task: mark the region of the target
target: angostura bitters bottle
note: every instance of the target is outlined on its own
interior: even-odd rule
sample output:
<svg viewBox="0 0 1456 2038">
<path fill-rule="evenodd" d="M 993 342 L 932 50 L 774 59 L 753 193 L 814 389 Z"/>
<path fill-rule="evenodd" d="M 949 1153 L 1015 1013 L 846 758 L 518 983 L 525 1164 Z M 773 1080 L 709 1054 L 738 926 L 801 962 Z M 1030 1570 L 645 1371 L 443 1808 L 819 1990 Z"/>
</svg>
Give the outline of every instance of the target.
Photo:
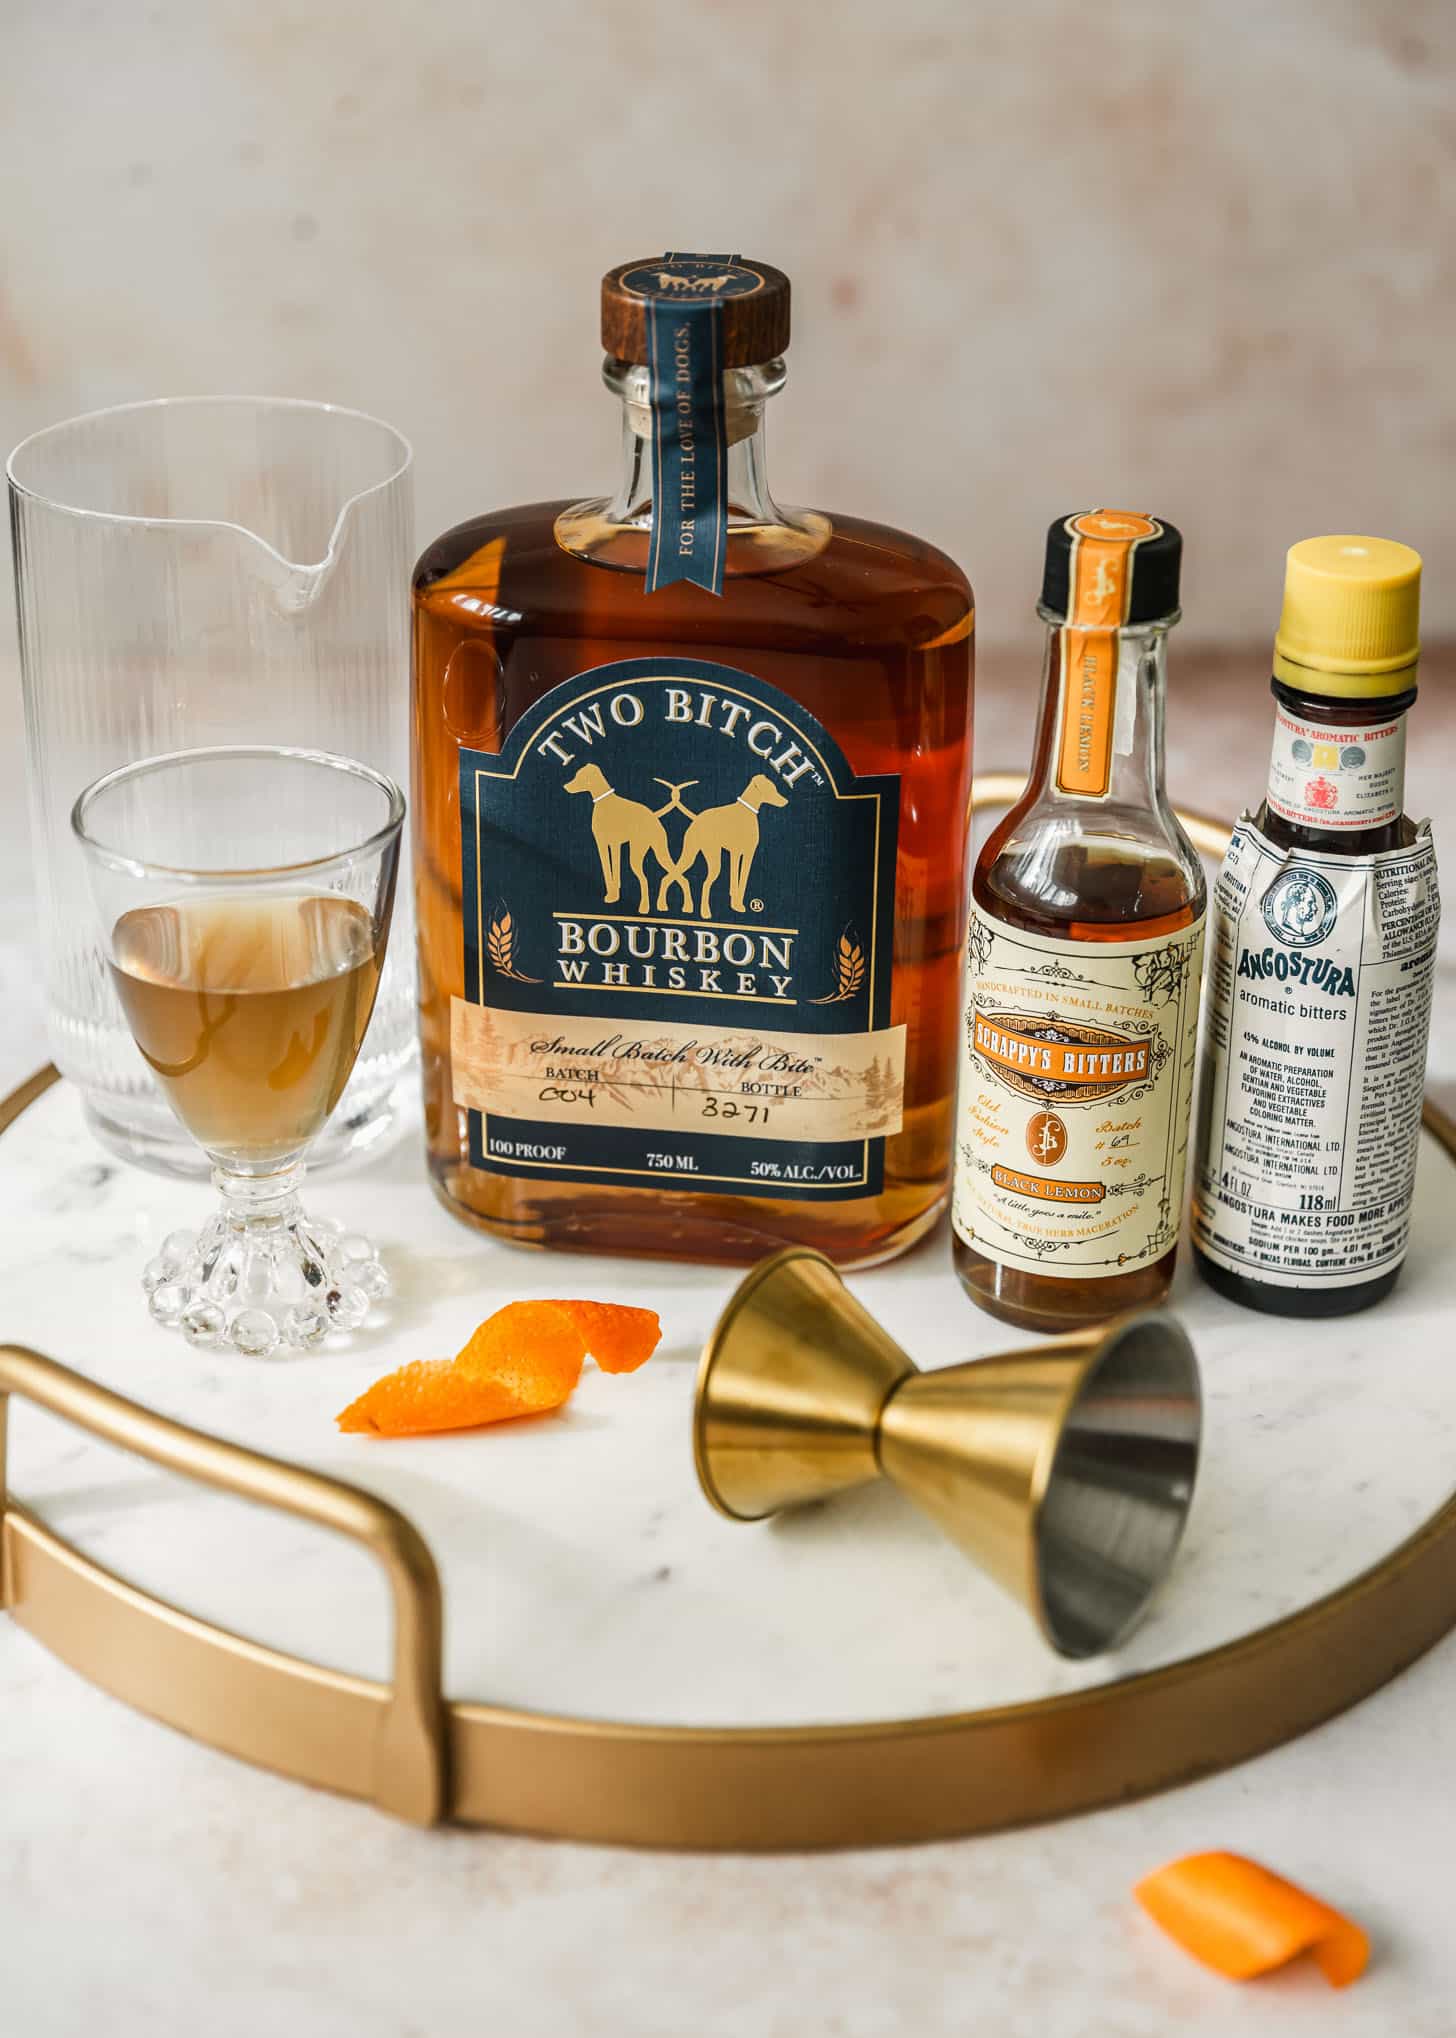
<svg viewBox="0 0 1456 2038">
<path fill-rule="evenodd" d="M 949 1188 L 971 723 L 973 597 L 960 570 L 931 546 L 871 522 L 780 508 L 767 490 L 762 417 L 784 377 L 790 285 L 777 269 L 735 257 L 671 255 L 610 271 L 602 295 L 606 382 L 623 402 L 624 465 L 613 497 L 501 511 L 456 528 L 424 552 L 415 579 L 414 801 L 424 1082 L 430 1167 L 442 1198 L 461 1217 L 523 1244 L 745 1262 L 790 1241 L 860 1265 L 896 1254 L 931 1226 Z"/>
<path fill-rule="evenodd" d="M 1058 520 L 1049 531 L 1040 612 L 1049 629 L 1040 718 L 1028 787 L 980 852 L 973 879 L 953 1217 L 955 1263 L 969 1295 L 990 1313 L 1035 1330 L 1070 1330 L 1160 1299 L 1171 1281 L 1181 1218 L 1207 886 L 1197 856 L 1168 805 L 1164 784 L 1163 726 L 1167 635 L 1178 613 L 1181 536 L 1171 525 L 1141 514 L 1099 510 Z"/>
<path fill-rule="evenodd" d="M 1395 1284 L 1406 1250 L 1417 1161 L 1439 914 L 1438 878 L 1430 827 L 1404 815 L 1405 715 L 1417 696 L 1420 556 L 1405 544 L 1363 535 L 1308 538 L 1290 549 L 1274 660 L 1275 730 L 1265 801 L 1237 827 L 1215 889 L 1193 1193 L 1194 1259 L 1205 1279 L 1233 1300 L 1272 1314 L 1327 1317 L 1377 1303 Z"/>
</svg>

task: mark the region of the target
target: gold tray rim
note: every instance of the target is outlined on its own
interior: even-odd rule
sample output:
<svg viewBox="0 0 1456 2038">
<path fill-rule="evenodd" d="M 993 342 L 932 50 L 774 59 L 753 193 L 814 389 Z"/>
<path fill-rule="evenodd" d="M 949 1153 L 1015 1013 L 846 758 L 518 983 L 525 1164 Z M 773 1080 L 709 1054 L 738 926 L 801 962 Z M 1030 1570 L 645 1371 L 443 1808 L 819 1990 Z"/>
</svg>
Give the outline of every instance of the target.
<svg viewBox="0 0 1456 2038">
<path fill-rule="evenodd" d="M 910 1843 L 986 1833 L 1104 1807 L 1191 1781 L 1264 1753 L 1362 1701 L 1456 1627 L 1456 1494 L 1375 1565 L 1320 1600 L 1231 1642 L 1175 1663 L 1079 1692 L 971 1712 L 830 1725 L 695 1728 L 623 1723 L 446 1700 L 441 1681 L 443 1618 L 438 1574 L 427 1545 L 409 1520 L 375 1495 L 174 1423 L 35 1352 L 0 1346 L 0 1608 L 52 1653 L 111 1696 L 228 1754 L 426 1825 L 445 1821 L 586 1842 L 700 1851 L 781 1852 Z M 155 1600 L 64 1543 L 5 1489 L 5 1402 L 16 1392 L 110 1441 L 204 1482 L 309 1518 L 367 1545 L 386 1569 L 395 1605 L 394 1680 L 379 1684 L 280 1653 Z M 0 1135 L 61 1078 L 48 1065 L 0 1103 Z M 1003 806 L 1021 790 L 1019 776 L 990 772 L 973 781 L 973 807 Z M 1230 833 L 1224 822 L 1179 814 L 1201 851 L 1220 856 Z M 1456 1164 L 1456 1123 L 1428 1099 L 1422 1122 Z"/>
</svg>

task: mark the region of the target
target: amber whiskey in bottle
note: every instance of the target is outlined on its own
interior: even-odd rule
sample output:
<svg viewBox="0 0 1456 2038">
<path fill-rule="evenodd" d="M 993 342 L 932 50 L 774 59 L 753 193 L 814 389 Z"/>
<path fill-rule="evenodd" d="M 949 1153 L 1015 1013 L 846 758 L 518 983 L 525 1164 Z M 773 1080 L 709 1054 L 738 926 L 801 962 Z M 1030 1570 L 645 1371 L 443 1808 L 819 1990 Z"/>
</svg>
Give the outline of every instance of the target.
<svg viewBox="0 0 1456 2038">
<path fill-rule="evenodd" d="M 429 1168 L 448 1208 L 494 1235 L 526 1245 L 732 1263 L 799 1241 L 852 1265 L 890 1258 L 931 1227 L 949 1190 L 971 732 L 973 601 L 965 576 L 932 545 L 871 522 L 777 505 L 767 486 L 763 414 L 784 381 L 790 286 L 775 268 L 735 257 L 673 255 L 612 270 L 602 285 L 606 383 L 622 404 L 622 466 L 613 495 L 494 511 L 445 534 L 422 555 L 414 580 L 413 774 L 422 1048 Z"/>
<path fill-rule="evenodd" d="M 1068 1332 L 1161 1299 L 1171 1282 L 1181 1217 L 1207 889 L 1199 860 L 1166 799 L 1163 736 L 1168 632 L 1177 620 L 1181 538 L 1172 525 L 1137 513 L 1097 509 L 1051 525 L 1040 611 L 1049 629 L 1040 712 L 1027 788 L 981 849 L 972 880 L 953 1211 L 954 1262 L 968 1295 L 991 1314 L 1031 1329 Z"/>
<path fill-rule="evenodd" d="M 1405 1256 L 1418 1153 L 1439 914 L 1438 882 L 1431 830 L 1404 815 L 1405 716 L 1417 697 L 1420 558 L 1409 546 L 1366 535 L 1307 538 L 1290 549 L 1274 662 L 1275 729 L 1265 800 L 1237 826 L 1215 888 L 1193 1186 L 1193 1249 L 1198 1270 L 1222 1295 L 1268 1314 L 1326 1318 L 1376 1304 L 1393 1288 Z"/>
</svg>

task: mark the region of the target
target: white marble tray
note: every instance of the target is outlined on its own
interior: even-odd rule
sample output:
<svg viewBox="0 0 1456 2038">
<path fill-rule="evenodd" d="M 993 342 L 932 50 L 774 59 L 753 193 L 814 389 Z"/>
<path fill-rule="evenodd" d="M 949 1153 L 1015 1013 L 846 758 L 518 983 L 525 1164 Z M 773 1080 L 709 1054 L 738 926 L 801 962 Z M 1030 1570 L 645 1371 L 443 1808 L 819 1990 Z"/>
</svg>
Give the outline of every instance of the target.
<svg viewBox="0 0 1456 2038">
<path fill-rule="evenodd" d="M 697 1351 L 736 1278 L 731 1271 L 521 1254 L 456 1225 L 427 1191 L 416 1128 L 357 1174 L 320 1181 L 314 1205 L 376 1239 L 398 1282 L 386 1323 L 336 1350 L 265 1362 L 196 1351 L 150 1322 L 136 1277 L 166 1231 L 197 1219 L 204 1192 L 117 1167 L 91 1143 L 72 1089 L 59 1084 L 16 1120 L 0 1144 L 0 1335 L 35 1347 L 156 1411 L 377 1491 L 414 1520 L 440 1564 L 446 1604 L 445 1691 L 451 1699 L 617 1722 L 696 1727 L 796 1727 L 975 1712 L 1096 1686 L 1193 1657 L 1309 1606 L 1380 1562 L 1449 1500 L 1456 1457 L 1456 1389 L 1448 1308 L 1452 1160 L 1426 1135 L 1410 1261 L 1393 1297 L 1373 1313 L 1320 1326 L 1260 1318 L 1219 1299 L 1183 1267 L 1173 1296 L 1203 1363 L 1207 1432 L 1198 1492 L 1174 1579 L 1131 1644 L 1116 1656 L 1074 1665 L 1052 1656 L 1024 1615 L 888 1489 L 869 1491 L 771 1525 L 736 1527 L 711 1511 L 694 1483 L 689 1418 Z M 34 1514 L 95 1560 L 172 1604 L 283 1650 L 375 1680 L 390 1676 L 387 1594 L 367 1555 L 299 1521 L 194 1487 L 17 1403 L 12 1414 L 10 1486 Z M 391 1442 L 339 1435 L 331 1419 L 374 1375 L 408 1358 L 448 1354 L 502 1300 L 558 1293 L 634 1300 L 661 1310 L 665 1343 L 643 1373 L 610 1379 L 589 1368 L 569 1408 L 558 1416 L 472 1433 Z M 1008 1348 L 1019 1340 L 962 1298 L 942 1232 L 896 1265 L 853 1279 L 852 1286 L 924 1366 Z"/>
</svg>

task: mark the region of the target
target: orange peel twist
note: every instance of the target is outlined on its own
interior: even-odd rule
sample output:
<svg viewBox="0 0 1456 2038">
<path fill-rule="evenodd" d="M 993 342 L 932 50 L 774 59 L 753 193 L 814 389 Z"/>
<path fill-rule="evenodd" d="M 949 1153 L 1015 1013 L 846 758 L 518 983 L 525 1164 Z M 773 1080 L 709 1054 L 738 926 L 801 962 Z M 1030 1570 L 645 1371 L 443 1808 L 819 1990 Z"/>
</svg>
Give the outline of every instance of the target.
<svg viewBox="0 0 1456 2038">
<path fill-rule="evenodd" d="M 1360 1926 L 1326 1903 L 1255 1861 L 1231 1852 L 1213 1851 L 1188 1856 L 1162 1867 L 1134 1886 L 1135 1898 L 1154 1921 L 1190 1955 L 1226 1977 L 1245 1981 L 1276 1970 L 1303 1954 L 1311 1954 L 1332 1986 L 1345 1988 L 1363 1973 L 1369 1961 L 1369 1940 Z"/>
<path fill-rule="evenodd" d="M 631 1306 L 585 1301 L 523 1301 L 506 1304 L 480 1325 L 453 1360 L 412 1362 L 378 1379 L 335 1419 L 344 1432 L 398 1436 L 470 1428 L 545 1413 L 563 1405 L 577 1385 L 588 1352 L 605 1373 L 634 1371 L 652 1354 L 662 1334 L 656 1312 Z"/>
</svg>

